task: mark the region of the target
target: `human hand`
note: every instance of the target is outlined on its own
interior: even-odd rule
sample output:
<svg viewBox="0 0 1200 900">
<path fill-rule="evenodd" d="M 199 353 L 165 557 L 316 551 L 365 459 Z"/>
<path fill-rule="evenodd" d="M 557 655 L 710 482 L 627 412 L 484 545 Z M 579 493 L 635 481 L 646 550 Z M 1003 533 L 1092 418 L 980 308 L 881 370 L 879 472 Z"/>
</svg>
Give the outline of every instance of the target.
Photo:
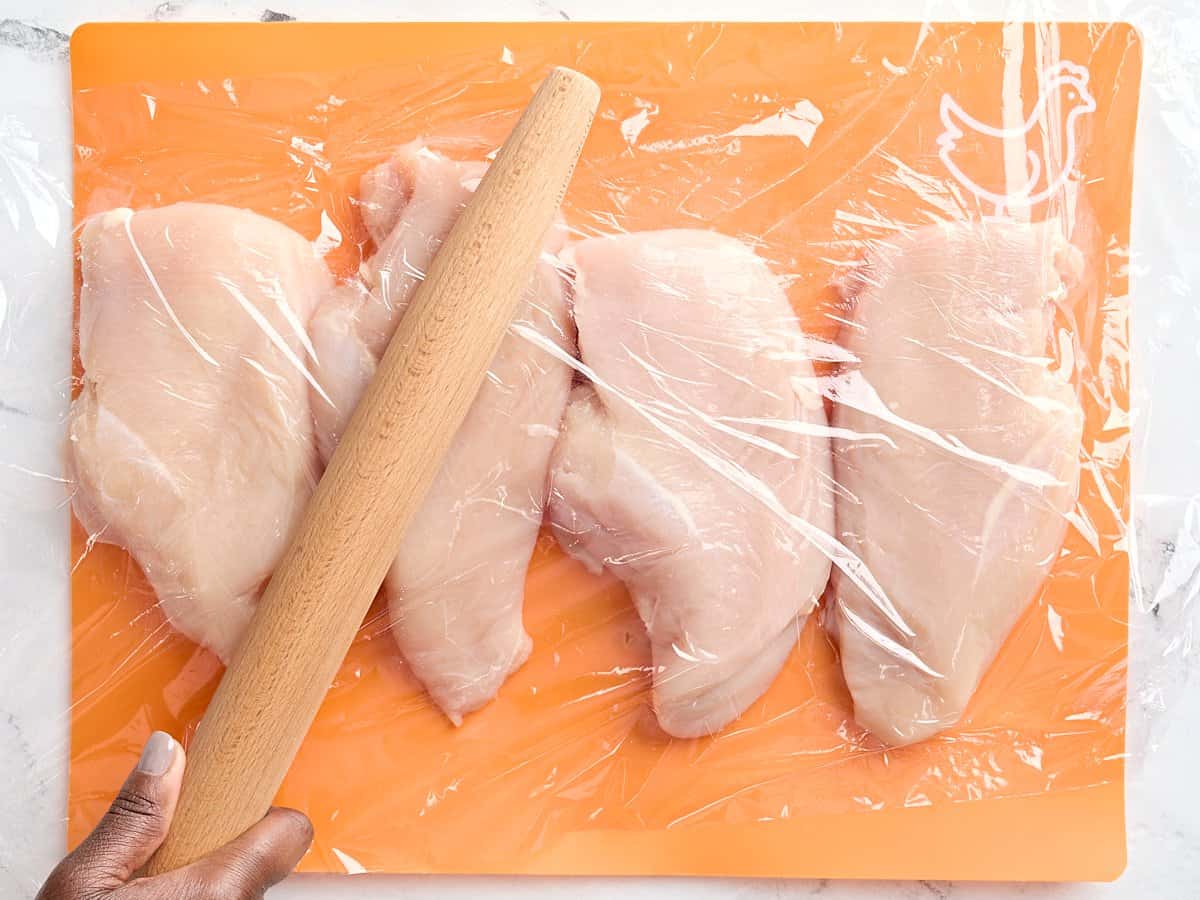
<svg viewBox="0 0 1200 900">
<path fill-rule="evenodd" d="M 174 813 L 186 764 L 182 747 L 166 733 L 156 731 L 146 743 L 141 758 L 102 820 L 85 840 L 54 869 L 35 900 L 256 900 L 293 870 L 309 847 L 313 835 L 311 823 L 301 812 L 273 807 L 265 817 L 233 841 L 189 866 L 151 878 L 135 876 L 164 840 Z"/>
</svg>

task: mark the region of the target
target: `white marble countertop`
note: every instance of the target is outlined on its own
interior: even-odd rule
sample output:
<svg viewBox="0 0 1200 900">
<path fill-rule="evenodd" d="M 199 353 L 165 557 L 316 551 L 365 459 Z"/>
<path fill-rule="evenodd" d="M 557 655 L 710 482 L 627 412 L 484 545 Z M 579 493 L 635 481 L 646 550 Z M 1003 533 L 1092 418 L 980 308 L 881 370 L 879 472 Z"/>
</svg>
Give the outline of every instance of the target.
<svg viewBox="0 0 1200 900">
<path fill-rule="evenodd" d="M 1122 18 L 1139 24 L 1146 39 L 1146 69 L 1139 136 L 1132 264 L 1135 386 L 1135 573 L 1131 602 L 1131 664 L 1128 810 L 1130 861 L 1127 873 L 1112 885 L 989 885 L 922 882 L 903 884 L 713 880 L 537 880 L 296 876 L 270 894 L 274 898 L 494 898 L 673 898 L 924 897 L 1188 898 L 1200 896 L 1200 697 L 1196 648 L 1200 578 L 1200 420 L 1195 414 L 1195 385 L 1200 383 L 1200 254 L 1195 253 L 1200 234 L 1200 0 L 1048 3 L 995 0 L 899 0 L 888 5 L 895 18 Z M 433 7 L 407 0 L 0 0 L 0 394 L 0 785 L 0 896 L 28 898 L 64 850 L 68 676 L 64 647 L 69 627 L 66 520 L 59 466 L 69 369 L 70 289 L 70 145 L 67 40 L 75 26 L 89 20 L 259 19 L 273 15 L 309 19 L 391 19 L 720 18 L 783 19 L 878 18 L 880 4 L 866 0 L 662 0 L 652 5 L 630 0 L 451 0 Z"/>
</svg>

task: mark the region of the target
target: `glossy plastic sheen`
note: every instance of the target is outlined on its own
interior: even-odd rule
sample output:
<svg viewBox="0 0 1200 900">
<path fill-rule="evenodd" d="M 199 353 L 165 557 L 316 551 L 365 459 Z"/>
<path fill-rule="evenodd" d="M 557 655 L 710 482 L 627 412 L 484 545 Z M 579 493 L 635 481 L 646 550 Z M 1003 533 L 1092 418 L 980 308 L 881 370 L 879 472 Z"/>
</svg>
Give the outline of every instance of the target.
<svg viewBox="0 0 1200 900">
<path fill-rule="evenodd" d="M 493 371 L 491 403 L 515 430 L 552 428 L 546 492 L 511 504 L 548 515 L 526 572 L 522 628 L 533 650 L 457 728 L 414 677 L 390 631 L 404 604 L 384 595 L 366 619 L 276 799 L 307 811 L 317 828 L 306 870 L 1056 879 L 1113 877 L 1123 864 L 1123 770 L 1129 571 L 1129 208 L 1141 54 L 1138 33 L 1123 24 L 542 24 L 538 25 L 188 26 L 175 30 L 89 25 L 74 40 L 77 218 L 193 200 L 247 208 L 310 239 L 357 309 L 387 312 L 423 243 L 380 257 L 393 204 L 404 227 L 442 234 L 409 164 L 386 166 L 416 140 L 443 163 L 486 164 L 551 65 L 579 67 L 602 87 L 600 112 L 563 205 L 565 240 L 542 249 L 575 311 L 573 326 L 550 333 L 519 319 L 505 339 L 539 362 Z M 71 838 L 93 824 L 153 727 L 190 739 L 221 672 L 218 659 L 172 629 L 136 562 L 95 529 L 75 528 Z M 572 368 L 577 384 L 552 427 L 517 399 L 551 362 Z M 496 439 L 496 467 L 466 467 L 489 502 L 501 502 L 506 442 Z M 343 362 L 370 370 L 376 332 L 361 327 Z M 299 342 L 313 405 L 333 395 Z M 520 657 L 522 629 L 509 628 L 503 665 Z"/>
</svg>

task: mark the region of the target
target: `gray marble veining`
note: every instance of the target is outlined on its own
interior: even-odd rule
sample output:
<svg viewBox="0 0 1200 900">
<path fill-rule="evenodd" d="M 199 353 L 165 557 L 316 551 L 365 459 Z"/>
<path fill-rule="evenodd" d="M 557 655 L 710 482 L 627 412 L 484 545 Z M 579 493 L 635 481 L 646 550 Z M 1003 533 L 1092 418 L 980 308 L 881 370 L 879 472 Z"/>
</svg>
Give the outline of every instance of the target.
<svg viewBox="0 0 1200 900">
<path fill-rule="evenodd" d="M 35 57 L 64 58 L 67 54 L 69 35 L 56 29 L 40 26 L 16 19 L 9 18 L 0 20 L 0 45 L 20 49 Z"/>
</svg>

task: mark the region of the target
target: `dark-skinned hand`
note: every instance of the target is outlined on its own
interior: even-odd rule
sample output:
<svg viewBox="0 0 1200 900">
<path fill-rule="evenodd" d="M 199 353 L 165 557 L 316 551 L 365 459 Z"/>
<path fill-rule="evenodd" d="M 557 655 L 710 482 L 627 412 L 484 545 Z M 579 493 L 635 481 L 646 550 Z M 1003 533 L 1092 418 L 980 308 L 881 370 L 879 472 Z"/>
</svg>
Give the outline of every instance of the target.
<svg viewBox="0 0 1200 900">
<path fill-rule="evenodd" d="M 293 871 L 312 841 L 312 827 L 307 817 L 295 810 L 275 808 L 235 840 L 187 867 L 154 877 L 139 877 L 135 875 L 164 840 L 175 810 L 185 766 L 185 755 L 181 746 L 167 734 L 158 731 L 149 738 L 138 763 L 102 820 L 85 840 L 55 868 L 37 896 L 37 900 L 255 900 Z"/>
</svg>

